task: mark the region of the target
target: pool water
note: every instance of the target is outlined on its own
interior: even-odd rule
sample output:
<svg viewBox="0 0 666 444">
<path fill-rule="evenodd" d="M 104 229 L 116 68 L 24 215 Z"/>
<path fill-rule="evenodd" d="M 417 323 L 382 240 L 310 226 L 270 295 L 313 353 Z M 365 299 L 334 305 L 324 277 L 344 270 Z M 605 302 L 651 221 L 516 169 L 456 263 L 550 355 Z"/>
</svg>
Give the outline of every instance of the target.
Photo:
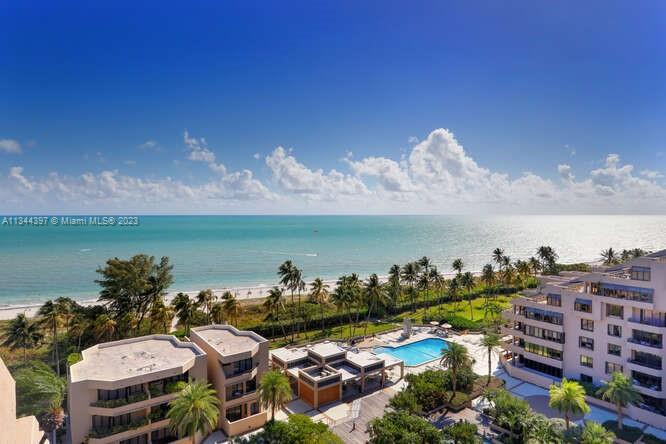
<svg viewBox="0 0 666 444">
<path fill-rule="evenodd" d="M 448 349 L 449 345 L 447 341 L 437 338 L 429 338 L 396 347 L 379 347 L 372 349 L 376 354 L 383 353 L 389 354 L 404 361 L 407 366 L 417 366 L 441 357 L 442 353 L 442 349 Z"/>
</svg>

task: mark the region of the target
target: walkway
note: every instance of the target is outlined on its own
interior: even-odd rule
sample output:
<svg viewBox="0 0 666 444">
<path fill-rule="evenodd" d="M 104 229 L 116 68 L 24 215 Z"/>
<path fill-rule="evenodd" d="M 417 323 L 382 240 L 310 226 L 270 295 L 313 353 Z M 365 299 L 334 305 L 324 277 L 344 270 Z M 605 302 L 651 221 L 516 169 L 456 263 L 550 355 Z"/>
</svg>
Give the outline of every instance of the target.
<svg viewBox="0 0 666 444">
<path fill-rule="evenodd" d="M 367 431 L 367 426 L 370 421 L 376 418 L 382 417 L 390 399 L 395 393 L 393 389 L 388 388 L 371 394 L 357 400 L 360 401 L 359 415 L 357 419 L 348 418 L 346 422 L 334 426 L 333 430 L 345 443 L 352 444 L 365 444 L 369 438 Z"/>
</svg>

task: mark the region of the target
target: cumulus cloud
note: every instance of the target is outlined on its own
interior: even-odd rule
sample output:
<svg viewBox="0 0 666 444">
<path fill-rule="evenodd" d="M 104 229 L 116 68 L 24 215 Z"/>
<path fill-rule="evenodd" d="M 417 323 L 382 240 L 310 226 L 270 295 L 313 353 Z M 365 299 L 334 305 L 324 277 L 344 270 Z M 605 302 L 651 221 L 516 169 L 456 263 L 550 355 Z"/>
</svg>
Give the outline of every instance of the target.
<svg viewBox="0 0 666 444">
<path fill-rule="evenodd" d="M 158 143 L 154 140 L 148 140 L 143 143 L 139 145 L 138 146 L 139 149 L 143 150 L 160 151 L 160 148 Z"/>
<path fill-rule="evenodd" d="M 0 152 L 3 152 L 11 154 L 20 154 L 22 151 L 21 144 L 17 140 L 11 139 L 0 139 Z"/>
<path fill-rule="evenodd" d="M 640 175 L 648 179 L 654 179 L 663 178 L 664 176 L 661 172 L 653 170 L 649 170 L 645 169 L 647 170 L 641 170 Z"/>
<path fill-rule="evenodd" d="M 274 180 L 282 190 L 315 199 L 334 200 L 341 196 L 363 196 L 369 193 L 364 183 L 358 178 L 344 174 L 333 169 L 326 173 L 322 169 L 312 170 L 296 160 L 294 156 L 286 151 L 283 147 L 279 146 L 269 155 L 265 159 L 266 164 L 271 171 Z"/>
<path fill-rule="evenodd" d="M 216 159 L 215 154 L 209 149 L 205 138 L 199 138 L 191 137 L 187 129 L 184 132 L 184 142 L 189 151 L 188 159 L 192 161 L 210 163 L 214 163 Z"/>
<path fill-rule="evenodd" d="M 394 160 L 382 157 L 370 157 L 357 161 L 352 160 L 351 156 L 347 156 L 345 160 L 349 165 L 353 172 L 358 176 L 376 177 L 381 185 L 386 191 L 397 192 L 413 192 L 420 188 L 413 184 L 407 170 Z"/>
<path fill-rule="evenodd" d="M 560 175 L 562 179 L 568 182 L 572 182 L 575 178 L 575 176 L 573 175 L 571 166 L 567 164 L 560 164 L 557 168 Z"/>
</svg>

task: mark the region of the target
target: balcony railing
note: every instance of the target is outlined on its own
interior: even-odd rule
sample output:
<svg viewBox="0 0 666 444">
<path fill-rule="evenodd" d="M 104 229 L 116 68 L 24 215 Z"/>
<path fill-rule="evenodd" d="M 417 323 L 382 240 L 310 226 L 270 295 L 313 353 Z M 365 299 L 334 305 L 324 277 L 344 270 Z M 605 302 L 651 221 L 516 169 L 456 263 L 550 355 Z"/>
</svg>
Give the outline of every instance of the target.
<svg viewBox="0 0 666 444">
<path fill-rule="evenodd" d="M 663 343 L 661 342 L 645 341 L 647 340 L 632 337 L 627 339 L 628 342 L 645 346 L 662 349 L 663 347 Z"/>
<path fill-rule="evenodd" d="M 90 430 L 89 437 L 92 438 L 102 438 L 124 432 L 130 430 L 134 430 L 149 424 L 148 418 L 141 418 L 122 425 L 116 425 L 112 427 L 98 428 L 94 428 Z"/>
<path fill-rule="evenodd" d="M 137 393 L 124 398 L 121 398 L 109 400 L 99 400 L 91 403 L 91 406 L 95 407 L 110 408 L 114 408 L 142 401 L 148 399 L 148 394 L 144 392 L 140 392 L 142 393 Z"/>
<path fill-rule="evenodd" d="M 662 368 L 662 363 L 658 361 L 639 360 L 635 359 L 629 359 L 628 362 L 646 367 L 657 370 L 661 370 Z"/>
<path fill-rule="evenodd" d="M 666 327 L 666 320 L 659 318 L 644 318 L 642 319 L 638 317 L 632 317 L 628 319 L 630 323 L 631 322 L 646 325 L 658 327 Z"/>
<path fill-rule="evenodd" d="M 259 366 L 259 362 L 255 362 L 251 366 L 247 368 L 230 370 L 225 370 L 224 373 L 226 378 L 231 378 L 244 374 L 252 372 L 253 370 Z"/>
<path fill-rule="evenodd" d="M 647 381 L 642 381 L 635 378 L 633 378 L 633 384 L 653 391 L 660 392 L 662 391 L 661 384 L 657 382 Z"/>
</svg>

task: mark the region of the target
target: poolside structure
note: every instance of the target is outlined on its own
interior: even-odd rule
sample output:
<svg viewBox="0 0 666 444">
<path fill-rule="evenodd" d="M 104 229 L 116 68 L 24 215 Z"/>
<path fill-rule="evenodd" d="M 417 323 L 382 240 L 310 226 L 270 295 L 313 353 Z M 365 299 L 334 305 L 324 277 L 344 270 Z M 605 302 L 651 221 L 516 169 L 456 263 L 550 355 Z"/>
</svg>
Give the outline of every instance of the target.
<svg viewBox="0 0 666 444">
<path fill-rule="evenodd" d="M 39 428 L 39 424 L 35 416 L 16 417 L 16 397 L 15 382 L 1 358 L 0 361 L 0 394 L 3 394 L 0 398 L 0 444 L 36 444 L 40 442 L 44 434 Z M 48 444 L 48 439 L 44 442 Z"/>
<path fill-rule="evenodd" d="M 325 341 L 320 343 L 299 347 L 286 347 L 271 351 L 271 365 L 275 368 L 282 369 L 289 377 L 295 396 L 299 398 L 316 408 L 322 405 L 341 400 L 346 387 L 358 386 L 358 391 L 364 393 L 371 382 L 376 382 L 378 387 L 383 387 L 387 378 L 387 372 L 396 367 L 400 367 L 400 379 L 404 376 L 404 362 L 387 354 L 376 355 L 367 351 L 350 351 L 333 342 Z"/>
<path fill-rule="evenodd" d="M 632 418 L 662 428 L 666 428 L 666 397 L 664 355 L 664 336 L 666 332 L 666 249 L 616 266 L 606 267 L 590 273 L 571 272 L 552 277 L 543 277 L 541 288 L 527 291 L 511 301 L 512 308 L 502 314 L 510 323 L 502 332 L 510 337 L 506 344 L 505 367 L 511 376 L 545 387 L 565 377 L 600 386 L 615 372 L 621 372 L 630 378 L 644 400 L 637 406 L 629 406 L 625 412 Z M 611 405 L 591 397 L 588 401 L 612 409 Z"/>
<path fill-rule="evenodd" d="M 195 344 L 181 341 L 172 335 L 150 335 L 136 338 L 98 344 L 83 351 L 81 361 L 71 366 L 68 377 L 69 426 L 72 444 L 160 444 L 180 442 L 169 430 L 169 421 L 166 417 L 169 402 L 177 397 L 180 389 L 179 381 L 198 380 L 207 380 L 206 353 Z M 197 435 L 195 442 L 200 442 L 202 437 Z"/>
<path fill-rule="evenodd" d="M 262 408 L 257 390 L 261 377 L 269 368 L 268 340 L 251 331 L 240 331 L 229 325 L 210 325 L 191 329 L 190 339 L 202 349 L 208 356 L 207 372 L 209 380 L 217 392 L 221 402 L 219 426 L 229 437 L 260 428 L 265 424 L 267 417 L 266 411 Z"/>
</svg>

